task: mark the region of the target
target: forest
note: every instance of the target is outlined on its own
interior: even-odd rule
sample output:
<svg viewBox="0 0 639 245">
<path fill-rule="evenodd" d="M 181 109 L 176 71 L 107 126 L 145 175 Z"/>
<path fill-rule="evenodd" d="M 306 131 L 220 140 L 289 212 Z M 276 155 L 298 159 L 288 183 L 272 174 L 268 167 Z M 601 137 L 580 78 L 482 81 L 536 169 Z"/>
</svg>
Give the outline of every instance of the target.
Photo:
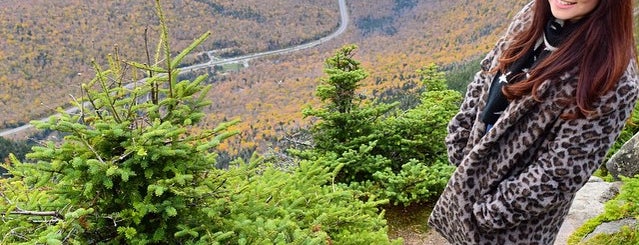
<svg viewBox="0 0 639 245">
<path fill-rule="evenodd" d="M 502 32 L 507 19 L 496 17 L 512 15 L 517 7 L 506 8 L 502 2 L 489 1 L 347 1 L 351 17 L 349 31 L 335 41 L 314 49 L 285 56 L 253 61 L 250 68 L 211 77 L 216 85 L 216 90 L 229 96 L 211 96 L 213 104 L 205 110 L 210 111 L 207 122 L 240 118 L 242 122 L 237 126 L 244 136 L 228 144 L 236 146 L 228 150 L 233 154 L 239 154 L 247 149 L 254 148 L 261 152 L 279 148 L 277 144 L 285 137 L 282 133 L 287 130 L 304 127 L 306 121 L 301 119 L 300 107 L 317 103 L 313 96 L 322 67 L 321 62 L 334 50 L 345 44 L 352 43 L 361 47 L 357 52 L 363 65 L 372 73 L 364 82 L 361 93 L 369 97 L 388 101 L 399 99 L 408 84 L 418 84 L 420 79 L 415 71 L 434 62 L 445 69 L 455 69 L 474 64 L 494 43 Z M 479 66 L 475 66 L 470 74 L 462 79 L 462 85 L 453 86 L 461 90 L 465 89 L 465 84 Z M 519 1 L 518 5 L 522 6 L 528 1 Z M 385 29 L 396 29 L 388 34 Z M 253 146 L 251 142 L 263 142 Z M 369 21 L 377 18 L 384 21 Z"/>
<path fill-rule="evenodd" d="M 255 238 L 304 240 L 313 243 L 363 240 L 398 242 L 401 238 L 388 238 L 384 219 L 378 214 L 380 205 L 407 205 L 433 199 L 451 171 L 443 160 L 441 143 L 433 142 L 432 146 L 412 148 L 434 136 L 443 137 L 443 127 L 460 97 L 458 92 L 445 89 L 445 81 L 433 63 L 445 64 L 455 69 L 486 51 L 480 49 L 457 55 L 460 60 L 437 58 L 437 53 L 448 53 L 442 40 L 456 40 L 448 46 L 470 45 L 474 48 L 493 41 L 479 38 L 502 30 L 503 22 L 471 39 L 463 38 L 476 31 L 468 25 L 452 33 L 439 22 L 458 23 L 452 16 L 471 16 L 453 4 L 415 1 L 347 2 L 351 18 L 347 33 L 332 42 L 307 51 L 252 61 L 248 67 L 218 67 L 180 76 L 179 95 L 168 94 L 168 103 L 193 100 L 189 94 L 211 89 L 207 96 L 184 104 L 195 111 L 178 113 L 187 108 L 170 106 L 176 114 L 161 115 L 144 105 L 125 107 L 131 98 L 110 96 L 123 88 L 117 86 L 134 80 L 140 76 L 128 60 L 159 66 L 203 33 L 212 33 L 188 50 L 190 55 L 180 60 L 180 65 L 196 63 L 209 58 L 203 51 L 214 50 L 214 56 L 225 57 L 292 46 L 327 35 L 339 24 L 336 1 L 313 1 L 309 3 L 254 1 L 169 1 L 164 4 L 164 18 L 157 19 L 155 6 L 148 2 L 32 1 L 3 1 L 2 34 L 7 37 L 0 43 L 3 128 L 18 126 L 85 99 L 97 105 L 114 100 L 124 108 L 106 107 L 90 114 L 59 119 L 76 125 L 70 127 L 36 123 L 43 131 L 24 138 L 3 141 L 2 157 L 10 174 L 2 185 L 3 207 L 6 213 L 24 215 L 27 219 L 9 217 L 3 225 L 3 241 L 56 243 L 109 241 L 147 242 L 165 238 L 177 241 L 244 241 Z M 330 94 L 315 95 L 330 86 L 319 81 L 344 68 L 330 62 L 329 56 L 349 42 L 363 48 L 346 47 L 334 55 L 344 55 L 355 69 L 358 96 L 348 99 L 350 114 L 325 114 L 335 100 Z M 265 207 L 254 225 L 266 228 L 270 235 L 249 228 L 245 214 L 254 213 L 257 206 L 251 192 L 232 190 L 233 186 L 246 190 L 257 188 L 270 200 L 291 204 L 286 210 L 276 211 L 281 205 Z M 200 195 L 207 187 L 211 193 L 236 193 L 220 200 L 236 200 L 219 207 L 250 207 L 246 210 L 224 211 L 206 210 L 214 199 Z M 330 196 L 315 201 L 319 206 L 300 205 L 294 198 L 312 198 L 306 195 L 274 196 L 281 186 L 288 186 L 292 192 L 309 193 L 325 192 Z M 214 212 L 222 212 L 211 227 L 193 227 L 190 217 L 215 216 Z M 355 223 L 339 221 L 340 210 L 362 210 Z M 336 144 L 321 135 L 342 135 L 358 128 L 367 129 Z M 162 142 L 178 140 L 172 137 L 185 137 L 165 151 L 140 142 Z M 183 213 L 184 202 L 202 207 L 207 214 Z M 46 148 L 60 146 L 74 153 L 55 156 L 48 155 Z M 346 120 L 356 123 L 336 131 L 330 126 L 331 120 Z M 282 211 L 303 214 L 313 222 L 297 220 L 297 216 L 281 219 Z M 159 158 L 162 164 L 186 164 L 169 171 L 164 167 L 147 165 Z M 138 225 L 141 219 L 146 223 L 163 223 L 155 233 Z M 179 157 L 189 144 L 198 146 L 188 159 Z M 359 148 L 365 143 L 369 149 L 352 156 L 338 156 Z M 312 213 L 331 208 L 334 216 L 323 218 Z M 335 164 L 362 160 L 370 163 L 360 167 Z M 197 177 L 197 186 L 182 186 L 187 176 Z M 356 177 L 337 173 L 341 167 L 359 173 Z M 406 152 L 398 154 L 391 144 L 405 144 Z M 155 35 L 160 30 L 179 30 L 169 36 Z M 31 223 L 30 213 L 45 218 L 42 222 Z M 445 107 L 434 107 L 434 100 L 449 100 Z M 119 190 L 140 190 L 133 195 L 118 195 Z M 371 137 L 380 137 L 386 142 L 375 147 Z M 436 84 L 437 91 L 423 90 L 426 83 Z M 203 231 L 225 230 L 241 229 L 206 235 Z M 310 138 L 319 147 L 309 148 L 306 144 Z M 175 125 L 156 124 L 152 117 Z M 91 154 L 78 159 L 81 148 Z M 438 118 L 433 121 L 422 121 L 423 116 Z M 75 131 L 86 124 L 89 131 Z M 330 178 L 343 184 L 329 185 Z M 109 67 L 108 73 L 102 73 L 99 67 Z M 179 100 L 170 100 L 172 96 L 187 96 Z M 301 167 L 287 170 L 293 162 Z M 268 229 L 279 230 L 274 238 Z M 449 34 L 455 36 L 436 38 L 430 37 Z M 188 135 L 217 135 L 212 138 Z M 371 120 L 387 114 L 382 121 Z M 212 173 L 218 178 L 202 178 Z M 54 191 L 49 184 L 63 188 Z M 160 50 L 169 52 L 159 58 Z M 35 165 L 27 163 L 34 160 L 41 162 Z M 155 54 L 153 63 L 148 53 Z"/>
<path fill-rule="evenodd" d="M 68 101 L 70 95 L 79 96 L 79 84 L 92 77 L 91 61 L 114 51 L 115 47 L 130 60 L 145 60 L 145 36 L 149 38 L 148 43 L 155 44 L 157 37 L 144 34 L 157 32 L 157 22 L 153 20 L 154 12 L 152 4 L 145 0 L 123 1 L 98 1 L 82 0 L 60 1 L 32 0 L 10 0 L 1 2 L 0 14 L 4 17 L 0 21 L 0 71 L 0 103 L 2 103 L 0 128 L 23 124 L 32 119 L 45 116 Z M 294 1 L 227 1 L 182 0 L 166 2 L 166 13 L 170 27 L 182 30 L 171 38 L 172 44 L 177 48 L 184 48 L 199 34 L 210 31 L 216 34 L 200 47 L 199 51 L 215 50 L 217 56 L 228 56 L 285 47 L 316 39 L 332 31 L 338 24 L 337 2 L 330 0 L 315 0 L 302 5 Z M 148 47 L 152 51 L 157 47 Z"/>
<path fill-rule="evenodd" d="M 153 65 L 123 61 L 116 53 L 108 57 L 106 70 L 95 64 L 95 77 L 81 88 L 85 96 L 71 102 L 77 106 L 86 102 L 91 105 L 78 113 L 61 111 L 47 121 L 32 121 L 37 129 L 59 132 L 60 139 L 45 140 L 31 149 L 24 160 L 12 154 L 3 166 L 9 174 L 0 179 L 0 198 L 2 243 L 86 244 L 90 243 L 123 244 L 259 244 L 266 243 L 289 244 L 400 244 L 403 238 L 388 237 L 386 223 L 379 205 L 409 204 L 434 199 L 443 186 L 452 169 L 445 161 L 443 142 L 444 126 L 455 112 L 461 97 L 459 92 L 447 89 L 444 77 L 435 64 L 416 71 L 423 77 L 418 95 L 421 101 L 412 109 L 395 109 L 398 103 L 378 103 L 356 95 L 368 73 L 356 58 L 357 45 L 345 45 L 324 61 L 324 74 L 316 90 L 320 105 L 303 109 L 304 116 L 318 119 L 308 130 L 313 143 L 290 147 L 281 157 L 253 155 L 248 161 L 238 158 L 224 166 L 219 166 L 218 155 L 222 141 L 237 137 L 240 131 L 233 129 L 238 120 L 220 122 L 214 127 L 203 127 L 201 123 L 206 116 L 203 109 L 212 104 L 207 96 L 215 84 L 206 84 L 207 73 L 187 80 L 179 75 L 180 63 L 212 34 L 207 31 L 176 56 L 170 47 L 167 21 L 157 0 L 157 13 L 160 28 L 158 48 Z M 144 83 L 131 87 L 125 84 L 131 74 L 127 69 L 139 69 L 152 75 Z M 150 100 L 139 100 L 149 94 Z"/>
<path fill-rule="evenodd" d="M 261 151 L 277 147 L 274 142 L 278 141 L 283 128 L 289 129 L 306 125 L 298 112 L 300 107 L 318 102 L 313 99 L 315 82 L 321 73 L 321 62 L 333 50 L 347 43 L 353 43 L 362 47 L 358 52 L 364 65 L 372 69 L 363 92 L 372 97 L 387 96 L 402 89 L 404 83 L 416 83 L 415 70 L 433 62 L 445 68 L 460 66 L 486 52 L 503 29 L 507 18 L 497 17 L 512 15 L 516 5 L 522 6 L 526 1 L 508 4 L 497 1 L 424 1 L 388 0 L 384 1 L 347 1 L 351 19 L 348 31 L 336 40 L 313 49 L 292 54 L 250 61 L 250 69 L 222 68 L 210 71 L 209 83 L 216 83 L 217 96 L 210 96 L 214 104 L 205 109 L 209 115 L 206 121 L 214 123 L 220 120 L 243 119 L 238 126 L 243 133 L 243 141 L 233 143 L 235 149 L 229 149 L 232 154 L 258 147 L 248 142 L 260 142 Z M 143 1 L 78 1 L 10 0 L 3 3 L 0 33 L 4 37 L 0 42 L 0 116 L 0 128 L 14 127 L 51 114 L 58 107 L 67 106 L 70 98 L 81 96 L 80 86 L 93 76 L 91 61 L 117 51 L 126 59 L 145 61 L 145 30 L 151 34 L 157 26 L 153 19 L 153 7 Z M 192 63 L 206 59 L 202 52 L 216 49 L 215 55 L 229 56 L 290 46 L 320 37 L 334 30 L 338 24 L 337 0 L 317 0 L 302 4 L 292 1 L 208 1 L 182 0 L 167 2 L 165 7 L 169 27 L 181 30 L 173 36 L 171 42 L 176 49 L 182 48 L 200 33 L 211 30 L 212 36 L 184 63 Z M 151 46 L 155 43 L 157 37 L 146 35 Z"/>
<path fill-rule="evenodd" d="M 63 113 L 46 121 L 31 122 L 42 131 L 18 140 L 0 138 L 0 157 L 4 162 L 0 180 L 1 243 L 83 244 L 88 243 L 254 244 L 259 243 L 298 244 L 402 244 L 402 237 L 392 234 L 385 212 L 407 206 L 424 208 L 438 197 L 453 169 L 447 162 L 443 140 L 446 124 L 457 110 L 466 83 L 477 68 L 478 60 L 498 38 L 508 18 L 527 1 L 506 4 L 494 1 L 347 1 L 352 20 L 348 32 L 335 41 L 297 53 L 250 61 L 248 66 L 231 65 L 178 75 L 178 68 L 210 58 L 204 51 L 215 50 L 215 56 L 226 57 L 287 47 L 315 39 L 333 31 L 339 23 L 336 1 L 313 0 L 303 5 L 295 2 L 178 0 L 168 1 L 114 1 L 99 3 L 80 1 L 9 0 L 0 4 L 9 20 L 2 20 L 2 32 L 8 37 L 0 41 L 0 69 L 7 69 L 1 78 L 4 128 L 25 124 L 31 119 L 47 116 L 57 108 L 87 102 L 93 106 L 80 113 Z M 624 205 L 622 215 L 613 203 L 600 221 L 612 217 L 637 215 L 637 205 Z M 619 198 L 634 200 L 638 181 L 627 180 L 628 187 Z M 147 83 L 131 88 L 123 85 L 140 78 L 138 73 L 151 74 Z M 639 129 L 633 119 L 615 148 Z M 140 94 L 150 94 L 152 99 L 143 103 L 137 99 Z"/>
</svg>

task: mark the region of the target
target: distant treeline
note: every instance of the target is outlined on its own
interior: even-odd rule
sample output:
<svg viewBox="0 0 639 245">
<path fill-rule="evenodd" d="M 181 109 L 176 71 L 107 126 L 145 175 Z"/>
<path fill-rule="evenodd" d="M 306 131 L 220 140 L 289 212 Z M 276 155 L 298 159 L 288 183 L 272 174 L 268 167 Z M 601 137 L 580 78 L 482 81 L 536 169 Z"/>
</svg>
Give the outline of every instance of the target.
<svg viewBox="0 0 639 245">
<path fill-rule="evenodd" d="M 24 159 L 27 152 L 29 152 L 31 145 L 24 141 L 16 141 L 10 140 L 0 137 L 0 158 L 4 162 L 8 162 L 9 154 L 13 153 L 18 158 L 22 160 Z M 6 170 L 0 166 L 0 176 L 6 173 Z"/>
</svg>

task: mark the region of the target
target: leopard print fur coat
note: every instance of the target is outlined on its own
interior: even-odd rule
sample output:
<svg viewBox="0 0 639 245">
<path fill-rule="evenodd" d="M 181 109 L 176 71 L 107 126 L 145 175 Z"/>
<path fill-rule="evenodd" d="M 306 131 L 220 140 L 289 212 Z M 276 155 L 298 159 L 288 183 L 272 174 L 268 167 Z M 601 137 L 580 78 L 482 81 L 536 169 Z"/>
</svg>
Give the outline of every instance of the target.
<svg viewBox="0 0 639 245">
<path fill-rule="evenodd" d="M 488 71 L 495 67 L 500 54 L 507 46 L 513 35 L 523 30 L 531 23 L 533 3 L 529 3 L 516 16 L 506 33 L 482 62 L 482 68 L 468 87 L 466 95 L 459 112 L 449 123 L 446 141 L 450 162 L 458 166 L 433 210 L 428 223 L 453 244 L 553 244 L 576 193 L 600 165 L 608 150 L 621 131 L 637 100 L 638 87 L 637 63 L 632 61 L 614 89 L 597 100 L 594 105 L 596 114 L 584 118 L 570 120 L 559 117 L 564 113 L 576 112 L 578 107 L 557 101 L 574 94 L 577 80 L 572 71 L 556 79 L 545 82 L 538 89 L 542 101 L 536 101 L 530 96 L 513 101 L 488 133 L 485 132 L 486 126 L 478 116 L 485 106 L 493 75 Z"/>
</svg>

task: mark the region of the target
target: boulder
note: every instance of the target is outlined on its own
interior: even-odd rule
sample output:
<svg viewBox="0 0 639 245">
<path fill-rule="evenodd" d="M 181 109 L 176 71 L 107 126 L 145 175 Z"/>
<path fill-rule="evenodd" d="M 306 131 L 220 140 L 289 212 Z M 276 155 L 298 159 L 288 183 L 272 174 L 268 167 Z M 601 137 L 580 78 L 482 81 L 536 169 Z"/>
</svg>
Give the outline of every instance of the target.
<svg viewBox="0 0 639 245">
<path fill-rule="evenodd" d="M 589 180 L 589 182 L 578 191 L 574 199 L 568 214 L 557 236 L 557 238 L 554 244 L 557 245 L 563 245 L 567 244 L 568 237 L 578 228 L 584 224 L 589 219 L 596 217 L 604 211 L 604 203 L 611 199 L 619 193 L 621 182 L 605 182 L 600 178 L 592 176 Z"/>
<path fill-rule="evenodd" d="M 636 219 L 632 218 L 628 218 L 624 219 L 600 224 L 594 231 L 586 236 L 582 241 L 586 241 L 590 239 L 599 234 L 613 234 L 619 232 L 620 232 L 622 227 L 627 226 L 632 227 L 637 226 L 638 223 Z"/>
<path fill-rule="evenodd" d="M 639 174 L 639 134 L 635 134 L 632 138 L 623 145 L 606 163 L 606 167 L 612 176 L 616 179 L 618 179 L 620 175 L 627 177 L 633 177 Z"/>
</svg>

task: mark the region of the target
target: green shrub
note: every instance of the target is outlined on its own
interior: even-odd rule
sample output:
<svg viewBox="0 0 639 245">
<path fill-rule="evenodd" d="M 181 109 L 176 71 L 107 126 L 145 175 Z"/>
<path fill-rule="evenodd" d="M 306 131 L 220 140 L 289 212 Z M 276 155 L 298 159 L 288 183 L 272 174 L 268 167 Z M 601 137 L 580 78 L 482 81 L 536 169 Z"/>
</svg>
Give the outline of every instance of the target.
<svg viewBox="0 0 639 245">
<path fill-rule="evenodd" d="M 438 198 L 441 192 L 445 187 L 450 177 L 450 173 L 454 170 L 454 167 L 447 163 L 438 162 L 428 166 L 416 160 L 413 160 L 403 165 L 399 172 L 393 171 L 389 168 L 384 171 L 373 173 L 375 183 L 379 183 L 381 189 L 384 193 L 384 197 L 395 200 L 395 204 L 399 203 L 406 204 L 421 202 Z"/>
<path fill-rule="evenodd" d="M 216 220 L 213 230 L 223 230 L 233 232 L 226 238 L 215 241 L 227 244 L 381 244 L 401 243 L 401 240 L 391 242 L 387 235 L 386 223 L 382 214 L 376 207 L 389 201 L 369 199 L 361 201 L 357 193 L 331 183 L 335 175 L 326 165 L 327 159 L 319 159 L 315 161 L 304 161 L 291 172 L 283 171 L 270 167 L 253 167 L 242 164 L 229 169 L 229 177 L 226 191 L 233 194 L 224 199 L 218 199 L 216 204 L 207 209 L 209 213 L 208 217 Z"/>
<path fill-rule="evenodd" d="M 184 51 L 173 57 L 168 42 L 168 32 L 159 4 L 156 0 L 161 26 L 161 37 L 155 66 L 131 62 L 122 63 L 116 51 L 109 59 L 109 70 L 103 70 L 96 65 L 97 77 L 83 87 L 86 97 L 73 102 L 81 110 L 77 113 L 61 110 L 45 122 L 33 121 L 37 128 L 61 132 L 64 137 L 60 142 L 50 141 L 33 149 L 24 163 L 13 156 L 11 165 L 4 165 L 13 176 L 7 179 L 0 179 L 0 244 L 389 244 L 402 242 L 390 240 L 386 234 L 386 223 L 377 207 L 389 201 L 370 197 L 362 198 L 361 194 L 333 183 L 337 170 L 326 166 L 335 159 L 319 158 L 298 163 L 300 167 L 286 171 L 272 167 L 279 164 L 256 158 L 245 164 L 240 162 L 226 170 L 215 168 L 217 147 L 220 142 L 238 133 L 227 129 L 236 121 L 224 123 L 213 129 L 204 129 L 196 126 L 203 117 L 202 108 L 210 104 L 204 98 L 211 87 L 202 85 L 203 76 L 191 80 L 177 81 L 179 61 L 207 37 L 208 33 L 199 38 Z M 126 86 L 128 68 L 142 69 L 151 76 L 142 83 Z M 149 95 L 150 100 L 141 100 L 142 95 Z"/>
<path fill-rule="evenodd" d="M 344 183 L 356 190 L 382 198 L 389 198 L 392 203 L 408 205 L 412 203 L 434 201 L 443 189 L 454 168 L 447 166 L 446 149 L 444 142 L 447 124 L 457 111 L 462 96 L 458 92 L 447 89 L 444 75 L 434 64 L 417 72 L 422 76 L 426 90 L 421 96 L 421 104 L 414 108 L 404 111 L 395 108 L 396 104 L 382 104 L 371 101 L 365 101 L 361 96 L 356 96 L 360 81 L 366 77 L 366 73 L 353 57 L 356 46 L 351 45 L 343 48 L 326 61 L 326 73 L 328 77 L 321 80 L 317 93 L 324 104 L 319 109 L 307 108 L 303 115 L 316 117 L 320 120 L 311 128 L 315 148 L 305 151 L 291 151 L 303 159 L 312 159 L 334 154 L 336 161 L 327 165 L 334 169 L 340 167 L 336 177 L 337 182 Z"/>
</svg>

